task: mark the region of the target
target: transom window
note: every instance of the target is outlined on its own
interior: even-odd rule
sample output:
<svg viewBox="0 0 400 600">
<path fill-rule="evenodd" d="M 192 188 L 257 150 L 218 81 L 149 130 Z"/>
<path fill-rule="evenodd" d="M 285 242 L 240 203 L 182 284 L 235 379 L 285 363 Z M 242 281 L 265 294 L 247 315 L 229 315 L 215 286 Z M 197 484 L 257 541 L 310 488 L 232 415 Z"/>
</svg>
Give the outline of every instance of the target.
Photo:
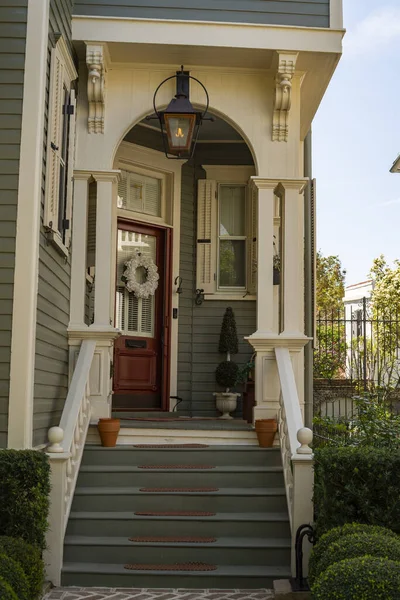
<svg viewBox="0 0 400 600">
<path fill-rule="evenodd" d="M 162 217 L 161 180 L 157 178 L 147 176 L 137 173 L 122 170 L 118 187 L 118 208 L 134 212 L 157 217 Z"/>
<path fill-rule="evenodd" d="M 218 190 L 219 204 L 219 208 L 218 212 L 219 220 L 218 227 L 219 231 L 218 250 L 218 288 L 236 288 L 245 289 L 246 285 L 246 244 L 247 240 L 246 231 L 246 186 L 220 185 Z"/>
</svg>

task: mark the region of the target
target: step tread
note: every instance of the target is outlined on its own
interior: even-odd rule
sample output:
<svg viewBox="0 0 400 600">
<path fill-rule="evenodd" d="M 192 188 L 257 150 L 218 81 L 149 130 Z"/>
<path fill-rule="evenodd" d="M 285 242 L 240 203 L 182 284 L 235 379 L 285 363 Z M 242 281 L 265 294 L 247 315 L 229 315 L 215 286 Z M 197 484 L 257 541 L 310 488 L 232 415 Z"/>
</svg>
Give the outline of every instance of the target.
<svg viewBox="0 0 400 600">
<path fill-rule="evenodd" d="M 261 488 L 220 488 L 215 491 L 194 492 L 184 491 L 175 491 L 141 492 L 140 490 L 143 486 L 139 487 L 127 486 L 128 487 L 102 486 L 78 486 L 75 491 L 75 495 L 112 495 L 116 496 L 127 495 L 138 495 L 143 496 L 150 493 L 154 497 L 165 495 L 180 496 L 178 495 L 199 496 L 253 496 L 281 496 L 286 494 L 285 488 L 281 487 L 276 488 L 272 488 L 265 487 Z"/>
<path fill-rule="evenodd" d="M 224 513 L 220 512 L 210 517 L 188 516 L 166 516 L 144 515 L 136 515 L 132 512 L 120 511 L 122 512 L 106 511 L 71 511 L 69 519 L 86 520 L 86 519 L 99 520 L 160 520 L 197 521 L 201 520 L 212 521 L 233 521 L 256 522 L 269 522 L 273 521 L 288 522 L 289 520 L 287 512 L 264 512 L 232 513 Z"/>
<path fill-rule="evenodd" d="M 191 467 L 187 469 L 182 468 L 176 469 L 173 465 L 160 469 L 154 468 L 148 469 L 133 465 L 82 465 L 79 472 L 102 473 L 102 472 L 117 473 L 184 473 L 188 472 L 193 473 L 198 473 L 203 475 L 207 472 L 218 473 L 279 473 L 283 472 L 283 468 L 280 466 L 220 466 L 210 465 L 210 470 Z"/>
<path fill-rule="evenodd" d="M 212 576 L 227 577 L 269 577 L 274 576 L 278 578 L 286 577 L 290 577 L 290 570 L 288 567 L 261 565 L 263 566 L 251 565 L 217 565 L 217 569 L 211 572 Z M 143 571 L 139 570 L 131 571 L 123 567 L 125 566 L 120 564 L 100 563 L 82 563 L 66 562 L 63 566 L 63 573 L 87 573 L 100 574 L 137 575 L 149 575 L 149 570 Z M 166 571 L 151 571 L 152 576 L 172 574 L 176 575 L 176 572 Z M 197 576 L 201 577 L 205 576 L 210 577 L 210 572 L 199 572 L 193 573 Z M 192 572 L 185 572 L 184 575 L 190 575 Z M 182 572 L 177 573 L 182 575 Z"/>
<path fill-rule="evenodd" d="M 135 452 L 139 452 L 145 450 L 151 452 L 156 452 L 161 451 L 171 453 L 176 452 L 181 454 L 183 450 L 187 453 L 194 452 L 208 453 L 209 452 L 215 453 L 229 451 L 229 453 L 234 452 L 242 453 L 246 452 L 271 453 L 280 452 L 280 447 L 278 446 L 270 448 L 262 448 L 258 446 L 246 445 L 209 445 L 203 448 L 184 447 L 184 448 L 168 448 L 163 447 L 157 448 L 153 447 L 143 448 L 137 448 L 133 445 L 119 445 L 112 448 L 104 447 L 98 444 L 91 444 L 87 443 L 85 446 L 85 451 L 108 452 L 130 451 Z"/>
<path fill-rule="evenodd" d="M 121 546 L 132 547 L 136 546 L 141 547 L 145 546 L 150 547 L 167 547 L 208 548 L 212 547 L 227 548 L 290 548 L 291 544 L 290 538 L 275 538 L 233 537 L 220 537 L 214 542 L 209 543 L 199 542 L 132 542 L 126 537 L 90 536 L 67 535 L 65 538 L 65 544 L 71 546 Z"/>
</svg>

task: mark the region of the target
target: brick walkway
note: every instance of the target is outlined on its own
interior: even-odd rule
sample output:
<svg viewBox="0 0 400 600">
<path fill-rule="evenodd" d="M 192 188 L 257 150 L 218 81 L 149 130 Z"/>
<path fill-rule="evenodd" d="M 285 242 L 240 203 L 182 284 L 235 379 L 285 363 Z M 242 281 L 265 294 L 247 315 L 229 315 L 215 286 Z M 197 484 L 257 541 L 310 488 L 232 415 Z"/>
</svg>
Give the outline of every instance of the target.
<svg viewBox="0 0 400 600">
<path fill-rule="evenodd" d="M 269 590 L 220 590 L 216 589 L 204 590 L 172 589 L 143 589 L 121 588 L 71 588 L 56 588 L 46 595 L 43 600 L 154 600 L 273 600 L 273 593 Z"/>
</svg>

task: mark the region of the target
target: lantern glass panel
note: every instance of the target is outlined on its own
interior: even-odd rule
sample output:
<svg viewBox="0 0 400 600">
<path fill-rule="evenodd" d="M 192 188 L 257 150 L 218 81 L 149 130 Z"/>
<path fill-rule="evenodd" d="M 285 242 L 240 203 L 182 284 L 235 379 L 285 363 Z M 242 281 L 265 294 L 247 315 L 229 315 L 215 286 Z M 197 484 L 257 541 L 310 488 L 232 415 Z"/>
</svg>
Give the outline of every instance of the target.
<svg viewBox="0 0 400 600">
<path fill-rule="evenodd" d="M 196 116 L 195 114 L 165 114 L 164 116 L 170 151 L 189 151 L 191 146 Z"/>
</svg>

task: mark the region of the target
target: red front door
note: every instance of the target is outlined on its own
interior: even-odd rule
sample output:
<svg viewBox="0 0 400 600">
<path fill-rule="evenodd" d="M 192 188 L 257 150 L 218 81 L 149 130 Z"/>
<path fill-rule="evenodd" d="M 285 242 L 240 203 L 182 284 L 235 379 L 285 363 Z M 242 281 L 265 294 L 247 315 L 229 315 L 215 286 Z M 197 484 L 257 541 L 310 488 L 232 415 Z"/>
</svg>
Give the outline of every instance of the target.
<svg viewBox="0 0 400 600">
<path fill-rule="evenodd" d="M 159 410 L 167 407 L 168 340 L 169 322 L 168 282 L 169 240 L 168 231 L 155 227 L 129 222 L 119 222 L 117 238 L 116 324 L 123 334 L 115 341 L 114 370 L 113 410 Z M 159 277 L 157 290 L 154 295 L 146 299 L 136 297 L 134 293 L 128 291 L 122 279 L 126 262 L 138 252 L 150 256 L 158 268 Z M 145 281 L 146 271 L 141 267 L 136 272 L 138 281 Z"/>
</svg>

